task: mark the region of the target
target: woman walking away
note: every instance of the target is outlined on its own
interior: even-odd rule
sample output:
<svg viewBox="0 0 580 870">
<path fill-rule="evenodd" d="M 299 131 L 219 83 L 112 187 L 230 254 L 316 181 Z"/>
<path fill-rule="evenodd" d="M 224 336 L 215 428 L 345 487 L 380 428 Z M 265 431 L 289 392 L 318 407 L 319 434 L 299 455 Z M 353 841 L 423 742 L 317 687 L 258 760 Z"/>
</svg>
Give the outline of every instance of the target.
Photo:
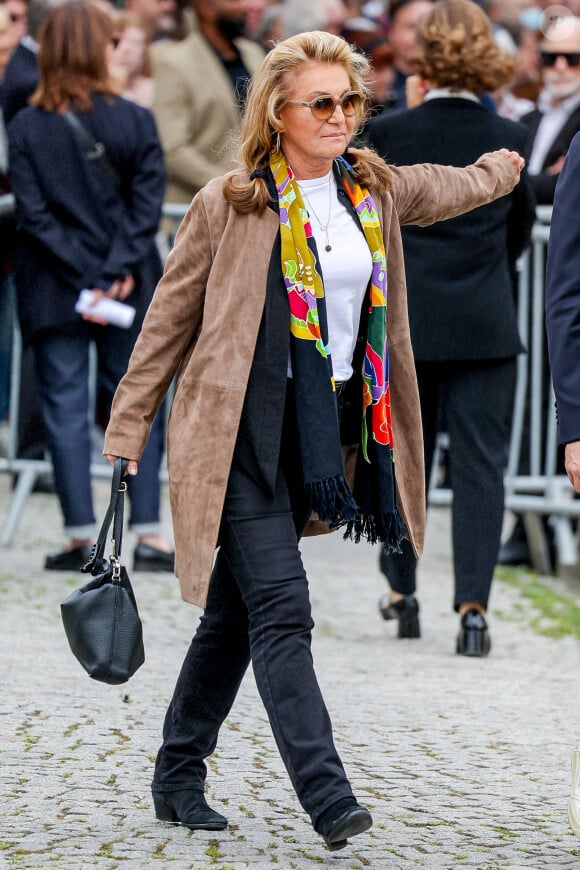
<svg viewBox="0 0 580 870">
<path fill-rule="evenodd" d="M 471 214 L 428 227 L 410 227 L 403 230 L 411 334 L 420 396 L 427 483 L 430 476 L 442 416 L 449 438 L 454 573 L 453 606 L 460 619 L 455 647 L 459 655 L 480 658 L 489 654 L 491 643 L 486 616 L 504 513 L 504 476 L 516 374 L 516 356 L 521 350 L 514 296 L 515 262 L 529 242 L 535 211 L 530 182 L 524 177 L 511 194 Z M 472 0 L 439 0 L 419 23 L 418 93 L 427 93 L 421 105 L 407 111 L 382 115 L 369 124 L 369 140 L 379 153 L 402 166 L 431 160 L 444 165 L 467 166 L 484 150 L 525 150 L 528 134 L 523 126 L 491 113 L 482 103 L 479 95 L 495 90 L 509 79 L 514 59 L 497 48 L 488 15 Z M 382 551 L 379 562 L 391 589 L 378 602 L 382 616 L 398 623 L 398 637 L 418 637 L 420 633 L 416 588 L 417 558 L 407 541 L 399 555 Z"/>
</svg>

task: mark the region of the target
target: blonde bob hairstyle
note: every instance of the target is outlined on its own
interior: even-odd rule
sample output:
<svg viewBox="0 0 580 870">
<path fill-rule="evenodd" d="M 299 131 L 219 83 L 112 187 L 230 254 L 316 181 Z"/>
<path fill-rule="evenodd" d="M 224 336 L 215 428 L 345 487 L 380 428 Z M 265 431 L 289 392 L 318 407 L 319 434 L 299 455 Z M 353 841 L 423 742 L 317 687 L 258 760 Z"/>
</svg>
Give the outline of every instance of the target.
<svg viewBox="0 0 580 870">
<path fill-rule="evenodd" d="M 296 35 L 277 44 L 266 56 L 259 70 L 254 74 L 249 88 L 241 128 L 238 151 L 239 162 L 243 168 L 227 176 L 223 185 L 223 196 L 240 213 L 263 212 L 271 198 L 264 177 L 259 175 L 248 178 L 248 174 L 263 172 L 269 166 L 269 155 L 277 145 L 280 123 L 279 114 L 289 97 L 293 77 L 299 68 L 312 63 L 339 65 L 345 69 L 351 89 L 365 95 L 367 91 L 365 79 L 369 72 L 369 63 L 366 57 L 358 52 L 341 37 L 321 31 L 310 31 Z M 349 156 L 356 168 L 360 183 L 386 189 L 390 182 L 389 170 L 377 154 L 367 149 L 349 149 Z M 356 118 L 356 127 L 360 128 L 365 116 L 362 107 Z"/>
<path fill-rule="evenodd" d="M 483 10 L 472 0 L 439 0 L 420 22 L 417 35 L 418 54 L 415 59 L 416 72 L 434 87 L 445 87 L 458 90 L 465 89 L 476 94 L 493 91 L 505 84 L 510 78 L 516 61 L 510 55 L 499 49 L 494 40 L 490 20 Z"/>
</svg>

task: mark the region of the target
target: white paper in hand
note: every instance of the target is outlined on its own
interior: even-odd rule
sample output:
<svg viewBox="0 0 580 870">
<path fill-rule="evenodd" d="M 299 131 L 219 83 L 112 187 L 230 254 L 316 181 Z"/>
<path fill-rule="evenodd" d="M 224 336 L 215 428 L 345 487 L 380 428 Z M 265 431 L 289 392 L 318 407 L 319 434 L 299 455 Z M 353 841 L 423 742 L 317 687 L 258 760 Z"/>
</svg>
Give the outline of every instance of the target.
<svg viewBox="0 0 580 870">
<path fill-rule="evenodd" d="M 135 308 L 129 305 L 107 297 L 102 297 L 96 304 L 91 305 L 94 295 L 94 291 L 87 289 L 82 289 L 74 310 L 81 314 L 86 313 L 94 315 L 104 320 L 113 325 L 123 328 L 129 328 L 132 324 L 136 313 Z"/>
</svg>

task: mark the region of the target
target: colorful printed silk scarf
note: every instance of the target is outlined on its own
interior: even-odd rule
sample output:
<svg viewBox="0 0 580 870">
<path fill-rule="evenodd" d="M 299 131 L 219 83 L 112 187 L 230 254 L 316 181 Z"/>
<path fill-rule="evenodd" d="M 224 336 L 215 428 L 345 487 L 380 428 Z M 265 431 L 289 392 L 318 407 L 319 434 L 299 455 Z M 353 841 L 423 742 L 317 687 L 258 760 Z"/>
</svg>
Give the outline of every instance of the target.
<svg viewBox="0 0 580 870">
<path fill-rule="evenodd" d="M 371 194 L 357 183 L 353 169 L 344 158 L 338 158 L 335 164 L 359 220 L 372 256 L 372 268 L 366 341 L 363 370 L 362 423 L 361 449 L 352 494 L 344 475 L 335 389 L 328 336 L 324 290 L 310 219 L 291 169 L 280 150 L 270 155 L 270 166 L 278 193 L 280 221 L 282 271 L 290 307 L 290 349 L 296 402 L 299 442 L 305 484 L 313 509 L 322 520 L 334 526 L 346 526 L 345 537 L 383 542 L 389 550 L 399 551 L 404 531 L 395 503 L 393 437 L 391 417 L 386 319 L 386 255 L 377 211 Z"/>
</svg>

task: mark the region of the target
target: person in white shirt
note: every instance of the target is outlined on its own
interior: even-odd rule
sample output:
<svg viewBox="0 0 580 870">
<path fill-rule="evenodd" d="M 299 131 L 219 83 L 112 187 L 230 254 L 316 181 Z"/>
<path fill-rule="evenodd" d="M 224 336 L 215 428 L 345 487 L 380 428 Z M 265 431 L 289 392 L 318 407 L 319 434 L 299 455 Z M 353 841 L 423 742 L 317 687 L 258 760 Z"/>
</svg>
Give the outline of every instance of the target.
<svg viewBox="0 0 580 870">
<path fill-rule="evenodd" d="M 520 119 L 528 126 L 531 134 L 531 150 L 528 167 L 538 204 L 552 204 L 557 180 L 572 138 L 580 129 L 580 18 L 569 16 L 557 20 L 549 30 L 540 46 L 544 87 L 535 110 Z"/>
</svg>

